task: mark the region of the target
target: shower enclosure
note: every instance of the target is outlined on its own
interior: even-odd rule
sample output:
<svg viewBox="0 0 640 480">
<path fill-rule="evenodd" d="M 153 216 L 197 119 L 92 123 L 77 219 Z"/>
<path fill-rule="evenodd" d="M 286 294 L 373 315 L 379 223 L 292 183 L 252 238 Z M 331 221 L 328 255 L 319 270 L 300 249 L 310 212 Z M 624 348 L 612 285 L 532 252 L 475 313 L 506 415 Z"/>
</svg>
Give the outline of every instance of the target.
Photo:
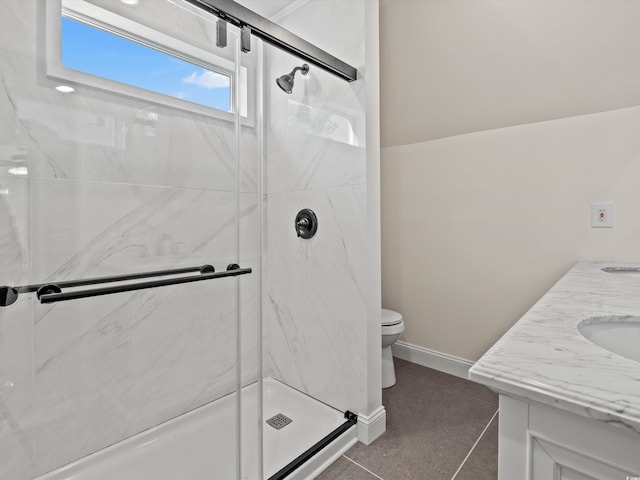
<svg viewBox="0 0 640 480">
<path fill-rule="evenodd" d="M 356 441 L 355 413 L 373 411 L 367 395 L 367 308 L 366 204 L 364 85 L 361 81 L 349 83 L 312 65 L 308 78 L 298 77 L 291 96 L 279 90 L 274 80 L 301 62 L 296 57 L 273 46 L 186 0 L 3 0 L 0 10 L 0 303 L 0 478 L 8 480 L 44 479 L 252 479 L 306 478 Z M 354 27 L 351 62 L 364 61 L 360 24 L 365 1 L 335 2 L 294 2 L 280 11 L 280 20 L 295 28 L 341 12 Z M 301 208 L 313 208 L 319 219 L 318 235 L 311 239 L 297 238 L 293 219 Z"/>
</svg>

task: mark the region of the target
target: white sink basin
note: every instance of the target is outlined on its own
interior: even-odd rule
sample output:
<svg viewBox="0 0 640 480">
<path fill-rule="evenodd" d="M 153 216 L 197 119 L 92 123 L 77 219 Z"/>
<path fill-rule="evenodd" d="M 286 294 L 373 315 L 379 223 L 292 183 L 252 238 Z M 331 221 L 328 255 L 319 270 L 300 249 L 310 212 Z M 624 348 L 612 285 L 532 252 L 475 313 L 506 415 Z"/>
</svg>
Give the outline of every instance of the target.
<svg viewBox="0 0 640 480">
<path fill-rule="evenodd" d="M 640 362 L 640 317 L 636 316 L 603 316 L 601 317 L 593 317 L 582 321 L 578 326 L 578 331 L 587 339 L 593 343 L 611 352 L 622 356 L 626 358 Z"/>
</svg>

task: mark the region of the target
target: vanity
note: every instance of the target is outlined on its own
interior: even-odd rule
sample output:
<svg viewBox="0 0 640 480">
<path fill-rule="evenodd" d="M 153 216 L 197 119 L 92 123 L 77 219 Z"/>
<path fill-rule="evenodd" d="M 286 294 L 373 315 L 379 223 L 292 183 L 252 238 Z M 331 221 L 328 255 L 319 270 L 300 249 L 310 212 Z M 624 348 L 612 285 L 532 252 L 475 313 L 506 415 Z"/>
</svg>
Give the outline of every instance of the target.
<svg viewBox="0 0 640 480">
<path fill-rule="evenodd" d="M 544 295 L 469 371 L 469 378 L 490 388 L 500 394 L 499 431 L 499 480 L 640 480 L 640 264 L 594 263 L 582 262 L 577 264 Z"/>
</svg>

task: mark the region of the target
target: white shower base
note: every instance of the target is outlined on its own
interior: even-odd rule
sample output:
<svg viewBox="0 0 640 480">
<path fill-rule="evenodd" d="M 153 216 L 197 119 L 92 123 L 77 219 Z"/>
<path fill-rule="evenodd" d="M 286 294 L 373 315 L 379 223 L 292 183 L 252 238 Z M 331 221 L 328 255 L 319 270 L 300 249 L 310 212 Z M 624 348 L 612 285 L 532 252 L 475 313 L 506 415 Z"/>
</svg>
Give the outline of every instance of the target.
<svg viewBox="0 0 640 480">
<path fill-rule="evenodd" d="M 231 394 L 197 409 L 42 476 L 36 480 L 231 480 L 236 479 L 236 395 Z M 263 420 L 267 419 L 278 413 L 282 413 L 294 421 L 280 430 L 263 424 L 264 448 L 264 479 L 268 478 L 345 421 L 342 413 L 271 378 L 263 380 Z M 258 389 L 256 383 L 242 389 L 242 480 L 258 480 L 257 462 L 258 456 L 258 416 L 257 407 Z M 356 428 L 352 428 L 295 472 L 288 476 L 286 480 L 300 480 L 313 478 L 357 442 Z"/>
</svg>

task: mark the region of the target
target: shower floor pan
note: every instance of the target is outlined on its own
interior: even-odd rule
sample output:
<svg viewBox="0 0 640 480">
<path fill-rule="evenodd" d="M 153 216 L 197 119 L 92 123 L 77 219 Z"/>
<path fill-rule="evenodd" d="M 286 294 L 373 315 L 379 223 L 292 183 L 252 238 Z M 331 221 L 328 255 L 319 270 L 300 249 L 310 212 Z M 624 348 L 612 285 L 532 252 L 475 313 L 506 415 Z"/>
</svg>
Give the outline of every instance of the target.
<svg viewBox="0 0 640 480">
<path fill-rule="evenodd" d="M 40 477 L 35 480 L 231 480 L 236 479 L 236 437 L 232 433 L 236 428 L 236 395 L 229 395 Z M 272 378 L 263 380 L 264 479 L 270 477 L 323 437 L 345 422 L 342 413 Z M 258 480 L 257 399 L 258 383 L 242 388 L 242 480 Z M 357 441 L 355 427 L 350 429 L 285 479 L 300 480 L 311 478 L 331 464 Z M 277 414 L 282 414 L 293 421 L 279 430 L 264 422 Z"/>
</svg>

